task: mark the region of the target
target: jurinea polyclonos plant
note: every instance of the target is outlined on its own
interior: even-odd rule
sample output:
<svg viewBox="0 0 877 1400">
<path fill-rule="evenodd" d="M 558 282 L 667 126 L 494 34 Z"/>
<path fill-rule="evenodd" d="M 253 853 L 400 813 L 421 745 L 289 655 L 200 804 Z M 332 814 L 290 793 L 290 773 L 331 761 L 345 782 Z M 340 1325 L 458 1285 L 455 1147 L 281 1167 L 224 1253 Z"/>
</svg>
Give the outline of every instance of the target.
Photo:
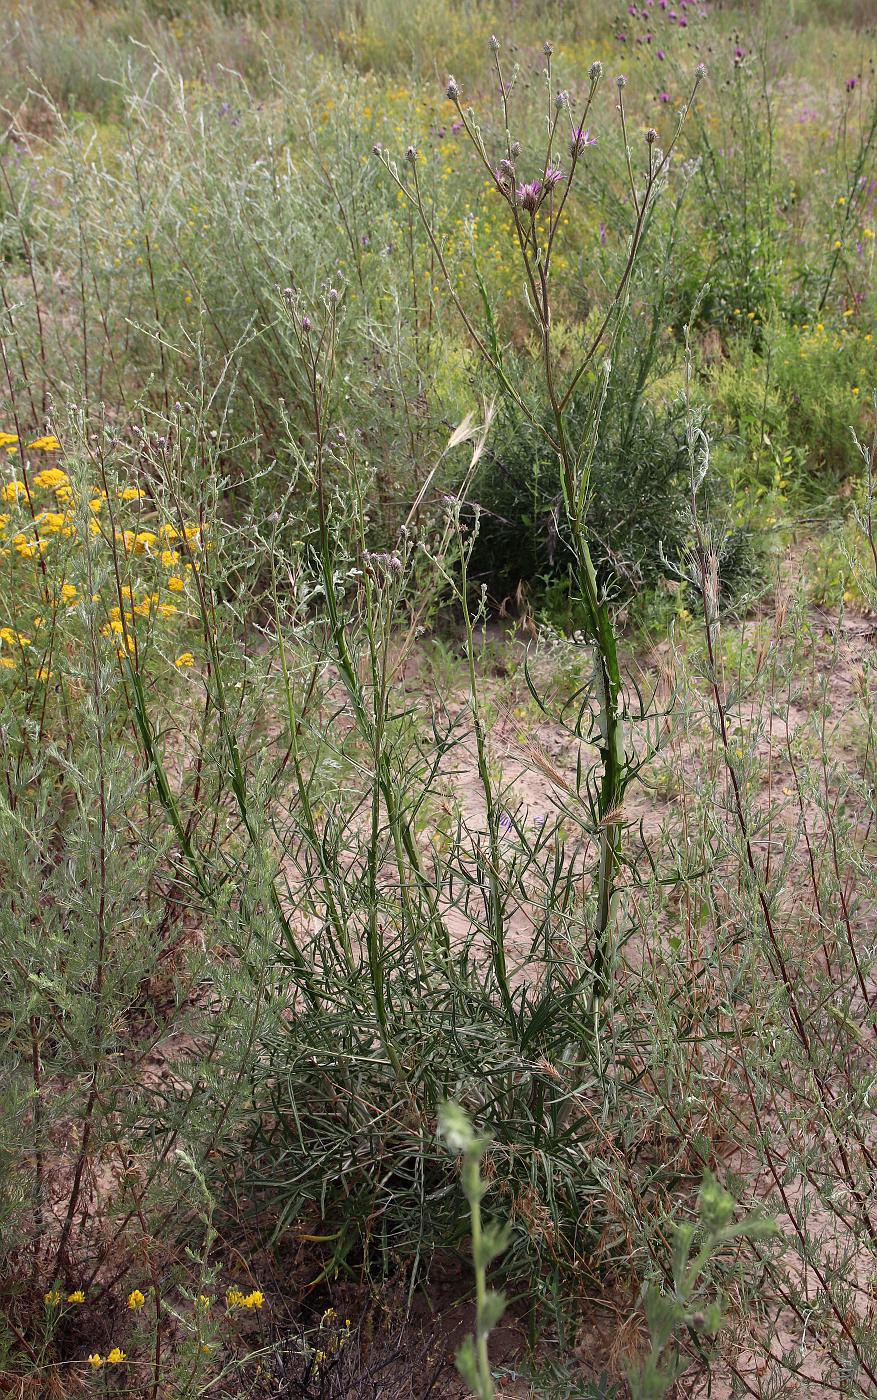
<svg viewBox="0 0 877 1400">
<path fill-rule="evenodd" d="M 625 152 L 631 225 L 627 255 L 622 272 L 594 334 L 573 370 L 563 368 L 552 341 L 552 270 L 562 216 L 574 184 L 586 166 L 588 149 L 597 142 L 587 121 L 604 71 L 601 62 L 590 65 L 588 93 L 579 113 L 568 91 L 558 88 L 552 72 L 551 45 L 546 43 L 547 139 L 539 151 L 529 152 L 512 134 L 509 108 L 518 71 L 505 72 L 497 38 L 490 41 L 501 110 L 501 150 L 492 155 L 472 107 L 462 107 L 459 83 L 451 76 L 446 93 L 466 134 L 509 213 L 509 236 L 517 244 L 528 308 L 537 328 L 548 413 L 527 403 L 497 335 L 497 322 L 480 278 L 478 283 L 484 302 L 484 320 L 479 321 L 464 301 L 446 257 L 445 246 L 421 191 L 418 150 L 409 145 L 403 172 L 380 146 L 373 148 L 405 199 L 416 210 L 453 303 L 479 353 L 505 394 L 557 454 L 576 586 L 584 609 L 588 638 L 594 650 L 594 741 L 599 758 L 587 782 L 587 798 L 600 844 L 594 946 L 594 998 L 597 1006 L 609 990 L 617 882 L 622 846 L 624 796 L 635 770 L 634 757 L 625 750 L 623 697 L 615 627 L 608 600 L 598 584 L 588 540 L 588 509 L 592 491 L 599 491 L 599 480 L 592 480 L 592 468 L 611 367 L 625 321 L 633 271 L 653 206 L 666 180 L 671 157 L 705 69 L 698 65 L 689 102 L 682 107 L 669 146 L 661 150 L 655 129 L 646 130 L 641 154 L 629 145 L 623 93 L 626 79 L 616 78 L 617 106 Z M 575 428 L 569 410 L 573 394 L 591 368 L 600 365 L 592 377 L 585 431 L 578 413 Z"/>
</svg>

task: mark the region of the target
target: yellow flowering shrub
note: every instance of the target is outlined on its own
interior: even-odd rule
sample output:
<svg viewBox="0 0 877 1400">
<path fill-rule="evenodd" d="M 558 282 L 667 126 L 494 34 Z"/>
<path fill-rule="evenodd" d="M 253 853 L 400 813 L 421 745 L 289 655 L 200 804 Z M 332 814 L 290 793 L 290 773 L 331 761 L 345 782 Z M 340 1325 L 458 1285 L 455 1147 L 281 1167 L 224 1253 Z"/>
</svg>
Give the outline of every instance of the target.
<svg viewBox="0 0 877 1400">
<path fill-rule="evenodd" d="M 138 658 L 154 650 L 169 657 L 176 670 L 196 666 L 196 654 L 190 649 L 179 652 L 176 644 L 193 615 L 186 598 L 205 543 L 206 527 L 183 520 L 178 526 L 160 519 L 142 487 L 128 484 L 79 491 L 67 470 L 59 439 L 48 434 L 28 444 L 28 449 L 55 455 L 55 464 L 34 471 L 29 455 L 12 451 L 0 490 L 6 508 L 0 516 L 0 568 L 4 569 L 3 608 L 0 618 L 0 676 L 16 686 L 59 681 L 77 671 L 77 657 L 93 631 L 115 659 Z M 0 443 L 18 443 L 15 434 L 3 432 Z"/>
</svg>

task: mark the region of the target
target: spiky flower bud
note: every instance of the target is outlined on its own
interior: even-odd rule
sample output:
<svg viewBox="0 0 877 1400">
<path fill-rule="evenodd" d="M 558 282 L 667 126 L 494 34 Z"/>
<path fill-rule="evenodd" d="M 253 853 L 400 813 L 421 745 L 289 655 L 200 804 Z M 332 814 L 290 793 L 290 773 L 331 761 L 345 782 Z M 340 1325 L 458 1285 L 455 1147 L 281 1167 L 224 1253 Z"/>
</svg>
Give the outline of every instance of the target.
<svg viewBox="0 0 877 1400">
<path fill-rule="evenodd" d="M 645 134 L 645 140 L 649 145 L 653 145 L 658 140 L 658 134 L 655 128 L 649 128 Z"/>
<path fill-rule="evenodd" d="M 565 107 L 569 105 L 570 99 L 569 92 L 565 90 L 557 92 L 555 99 L 555 104 L 558 111 L 562 111 Z"/>
<path fill-rule="evenodd" d="M 697 65 L 695 72 L 695 76 L 698 81 L 700 81 L 704 79 L 706 75 L 706 68 L 705 64 L 701 63 Z"/>
<path fill-rule="evenodd" d="M 522 147 L 520 141 L 515 141 L 511 147 L 511 153 L 514 160 L 521 154 Z"/>
<path fill-rule="evenodd" d="M 416 149 L 413 145 L 409 145 L 406 151 L 406 161 L 413 166 L 417 162 L 418 154 Z"/>
<path fill-rule="evenodd" d="M 543 51 L 547 59 L 553 55 L 553 45 L 549 42 L 546 41 L 543 46 Z"/>
<path fill-rule="evenodd" d="M 490 35 L 489 45 L 491 50 L 496 53 L 500 50 L 500 45 L 499 41 L 495 34 Z"/>
<path fill-rule="evenodd" d="M 596 84 L 602 76 L 603 72 L 603 64 L 598 60 L 592 63 L 589 69 L 589 80 L 592 84 Z"/>
<path fill-rule="evenodd" d="M 622 75 L 618 75 L 616 79 L 616 85 L 619 90 L 623 89 L 626 85 L 626 78 Z"/>
<path fill-rule="evenodd" d="M 446 93 L 448 99 L 454 102 L 458 102 L 460 91 L 459 85 L 454 77 L 451 74 L 448 79 Z"/>
</svg>

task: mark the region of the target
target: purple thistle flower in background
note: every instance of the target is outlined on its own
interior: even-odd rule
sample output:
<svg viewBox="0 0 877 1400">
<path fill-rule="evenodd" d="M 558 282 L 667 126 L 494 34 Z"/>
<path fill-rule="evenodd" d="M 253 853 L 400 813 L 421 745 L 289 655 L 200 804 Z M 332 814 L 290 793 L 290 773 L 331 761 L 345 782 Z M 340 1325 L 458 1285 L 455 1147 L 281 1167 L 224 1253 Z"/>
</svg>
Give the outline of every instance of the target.
<svg viewBox="0 0 877 1400">
<path fill-rule="evenodd" d="M 604 223 L 600 221 L 599 228 L 599 236 L 601 245 L 605 247 L 607 240 L 607 230 Z"/>
<path fill-rule="evenodd" d="M 659 100 L 663 103 L 669 103 L 670 99 L 670 95 L 666 91 L 659 93 Z"/>
<path fill-rule="evenodd" d="M 847 80 L 846 87 L 847 92 L 851 92 L 856 88 L 858 80 L 854 77 Z"/>
<path fill-rule="evenodd" d="M 660 48 L 657 52 L 657 58 L 662 61 L 665 59 L 665 52 Z"/>
<path fill-rule="evenodd" d="M 571 153 L 574 158 L 583 153 L 587 148 L 596 144 L 597 137 L 591 136 L 590 128 L 584 128 L 580 125 L 578 129 L 574 131 L 571 140 L 570 147 Z"/>
</svg>

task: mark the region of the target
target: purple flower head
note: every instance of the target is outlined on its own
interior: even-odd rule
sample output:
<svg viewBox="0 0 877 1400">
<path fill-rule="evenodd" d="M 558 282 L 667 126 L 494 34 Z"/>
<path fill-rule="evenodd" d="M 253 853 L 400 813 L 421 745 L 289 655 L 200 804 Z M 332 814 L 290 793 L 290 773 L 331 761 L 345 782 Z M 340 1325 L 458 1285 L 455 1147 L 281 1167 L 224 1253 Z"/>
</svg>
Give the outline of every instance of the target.
<svg viewBox="0 0 877 1400">
<path fill-rule="evenodd" d="M 857 86 L 858 79 L 854 77 L 848 79 L 846 83 L 846 90 L 849 92 L 853 91 Z"/>
<path fill-rule="evenodd" d="M 302 320 L 302 329 L 306 334 L 310 332 L 312 325 L 311 320 L 309 316 L 305 315 Z"/>
<path fill-rule="evenodd" d="M 678 22 L 680 27 L 687 27 L 687 20 L 685 17 L 681 17 Z"/>
<path fill-rule="evenodd" d="M 517 187 L 515 193 L 517 201 L 524 209 L 532 213 L 536 211 L 542 198 L 543 192 L 542 182 L 537 180 L 527 183 L 523 183 Z"/>
<path fill-rule="evenodd" d="M 550 165 L 545 171 L 544 180 L 544 191 L 546 194 L 553 190 L 563 179 L 563 171 L 558 167 Z"/>
<path fill-rule="evenodd" d="M 494 173 L 498 181 L 502 184 L 511 185 L 514 180 L 514 168 L 510 160 L 504 159 L 499 164 Z"/>
<path fill-rule="evenodd" d="M 665 90 L 659 94 L 659 100 L 663 103 L 669 103 L 670 99 L 670 95 Z"/>
<path fill-rule="evenodd" d="M 597 138 L 591 135 L 589 128 L 584 128 L 580 125 L 578 129 L 573 132 L 570 145 L 571 154 L 575 158 L 582 153 L 589 147 L 595 145 Z"/>
<path fill-rule="evenodd" d="M 738 46 L 735 49 L 735 59 L 740 60 L 745 56 L 745 52 L 742 47 Z"/>
<path fill-rule="evenodd" d="M 661 49 L 657 49 L 657 58 L 662 61 L 665 59 L 665 52 Z"/>
</svg>

